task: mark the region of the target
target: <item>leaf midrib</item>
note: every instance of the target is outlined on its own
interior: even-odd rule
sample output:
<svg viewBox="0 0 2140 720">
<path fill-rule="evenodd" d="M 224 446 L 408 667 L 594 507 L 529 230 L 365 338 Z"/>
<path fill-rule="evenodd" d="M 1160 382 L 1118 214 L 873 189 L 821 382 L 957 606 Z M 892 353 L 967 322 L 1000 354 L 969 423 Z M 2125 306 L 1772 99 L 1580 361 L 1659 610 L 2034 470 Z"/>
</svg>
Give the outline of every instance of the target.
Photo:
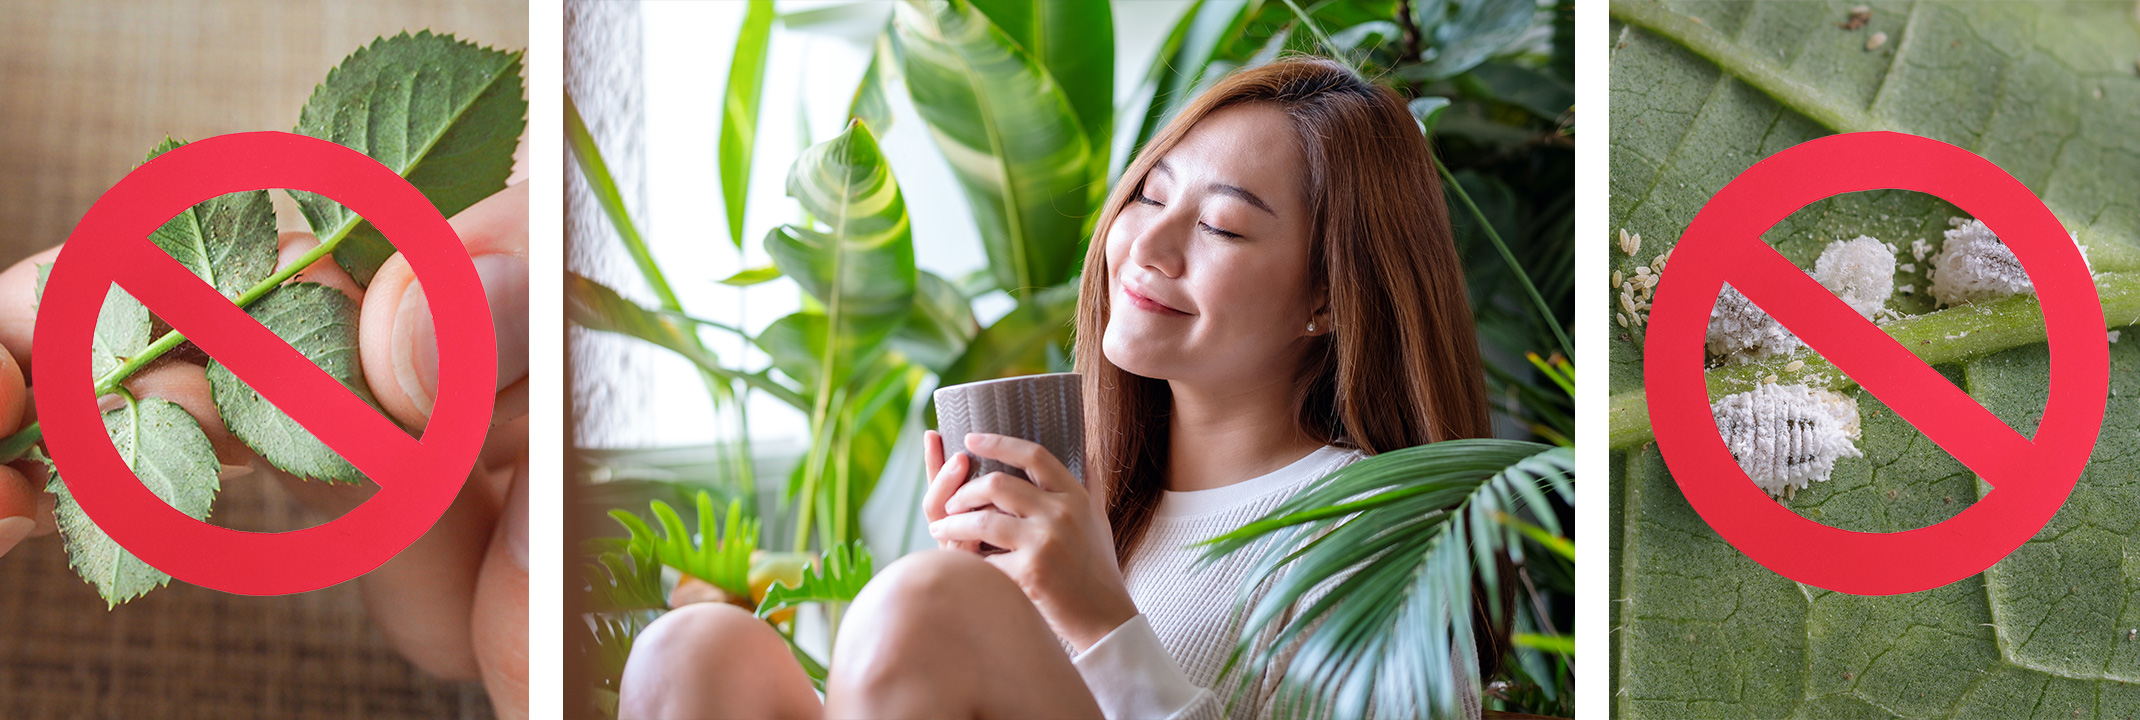
<svg viewBox="0 0 2140 720">
<path fill-rule="evenodd" d="M 426 140 L 416 153 L 412 154 L 413 159 L 406 168 L 396 172 L 398 176 L 405 179 L 412 175 L 430 159 L 429 153 L 443 137 L 451 132 L 474 106 L 505 78 L 519 76 L 515 73 L 506 72 L 522 59 L 525 51 L 515 51 L 505 54 L 498 66 L 492 69 L 489 79 L 463 103 L 448 115 L 448 121 L 442 125 L 442 130 Z M 364 221 L 362 217 L 345 206 L 339 206 L 344 216 L 329 239 L 321 239 L 322 244 L 345 237 Z M 409 92 L 415 92 L 415 83 L 411 81 Z M 415 74 L 411 72 L 412 81 Z"/>
</svg>

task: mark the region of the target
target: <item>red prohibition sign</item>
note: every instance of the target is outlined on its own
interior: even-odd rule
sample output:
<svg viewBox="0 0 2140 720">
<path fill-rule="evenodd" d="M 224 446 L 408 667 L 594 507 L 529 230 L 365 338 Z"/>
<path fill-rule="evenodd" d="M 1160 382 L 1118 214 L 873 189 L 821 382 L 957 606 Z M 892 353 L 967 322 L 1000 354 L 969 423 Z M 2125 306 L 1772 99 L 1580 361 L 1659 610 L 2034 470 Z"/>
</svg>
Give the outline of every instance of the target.
<svg viewBox="0 0 2140 720">
<path fill-rule="evenodd" d="M 239 594 L 276 596 L 328 587 L 364 574 L 397 554 L 432 527 L 461 489 L 481 447 L 490 420 L 496 372 L 495 344 L 489 310 L 476 271 L 454 232 L 430 201 L 396 173 L 361 153 L 327 141 L 278 131 L 222 135 L 179 147 L 139 167 L 100 197 L 73 231 L 50 271 L 35 329 L 37 406 L 47 445 L 69 490 L 100 529 L 146 563 L 188 583 Z M 221 194 L 275 188 L 307 190 L 338 200 L 389 237 L 421 278 L 431 306 L 439 345 L 439 397 L 423 436 L 416 440 L 147 240 L 152 231 L 188 207 Z M 91 342 L 102 300 L 116 282 L 381 486 L 373 497 L 335 521 L 286 533 L 258 533 L 222 528 L 192 519 L 160 500 L 133 475 L 106 435 L 90 375 Z"/>
<path fill-rule="evenodd" d="M 1867 132 L 1824 137 L 1784 150 L 1752 166 L 1717 193 L 1693 219 L 1672 254 L 1671 272 L 1658 289 L 1645 348 L 1647 400 L 1661 453 L 1688 502 L 1725 540 L 1767 568 L 1799 582 L 1854 595 L 1892 595 L 1936 588 L 1981 572 L 2005 557 L 2044 527 L 2068 498 L 2096 443 L 2107 401 L 2108 350 L 2103 316 L 2091 275 L 2060 222 L 2024 185 L 1992 163 L 1955 146 L 1905 133 Z M 2045 317 L 2050 357 L 2049 397 L 2034 437 L 2019 434 L 1759 239 L 1763 232 L 1810 202 L 1838 194 L 1879 189 L 1910 189 L 1944 198 L 1983 222 L 2016 254 L 2034 283 Z M 1703 344 L 1711 308 L 1726 281 L 1995 488 L 1962 512 L 1933 526 L 1895 533 L 1853 532 L 1815 523 L 1774 502 L 1747 477 L 1721 439 L 1713 418 L 1703 371 Z"/>
</svg>

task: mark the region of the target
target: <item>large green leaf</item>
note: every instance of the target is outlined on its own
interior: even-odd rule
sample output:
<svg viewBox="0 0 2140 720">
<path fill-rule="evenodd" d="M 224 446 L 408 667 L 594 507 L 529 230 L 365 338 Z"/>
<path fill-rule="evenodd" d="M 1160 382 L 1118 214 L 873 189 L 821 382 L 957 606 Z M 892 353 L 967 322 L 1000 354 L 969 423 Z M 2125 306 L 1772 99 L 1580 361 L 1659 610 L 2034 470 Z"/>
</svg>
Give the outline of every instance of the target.
<svg viewBox="0 0 2140 720">
<path fill-rule="evenodd" d="M 350 55 L 317 86 L 301 112 L 296 133 L 329 140 L 362 152 L 403 176 L 448 217 L 502 189 L 513 165 L 513 152 L 525 125 L 526 104 L 521 77 L 522 54 L 491 49 L 427 31 L 381 39 Z M 324 195 L 292 190 L 313 231 L 323 242 L 347 236 L 334 252 L 337 261 L 360 283 L 367 284 L 377 268 L 396 251 L 386 238 L 363 219 Z"/>
<path fill-rule="evenodd" d="M 842 386 L 854 367 L 876 353 L 911 310 L 917 280 L 912 239 L 904 201 L 872 134 L 859 123 L 852 122 L 840 136 L 806 150 L 791 167 L 787 190 L 825 229 L 783 224 L 766 237 L 765 247 L 777 267 L 823 307 L 825 342 L 821 349 L 829 377 L 797 377 L 803 384 L 830 388 Z"/>
<path fill-rule="evenodd" d="M 734 370 L 722 365 L 714 355 L 701 344 L 691 326 L 694 321 L 679 314 L 648 309 L 624 298 L 615 291 L 583 276 L 567 273 L 565 283 L 566 314 L 574 323 L 591 330 L 620 334 L 641 339 L 675 352 L 717 378 L 743 381 L 797 408 L 806 409 L 809 403 L 796 392 L 771 380 L 763 372 L 751 373 Z"/>
<path fill-rule="evenodd" d="M 896 8 L 892 44 L 915 104 L 964 189 L 999 285 L 1014 295 L 1068 281 L 1080 268 L 1085 225 L 1101 198 L 1104 166 L 1094 168 L 1086 134 L 1064 88 L 1016 41 L 965 0 L 910 0 Z"/>
<path fill-rule="evenodd" d="M 2139 347 L 2112 343 L 2112 389 L 2103 438 L 2066 506 L 2032 541 L 1981 575 L 1909 596 L 1858 597 L 1802 586 L 1762 568 L 1724 542 L 1688 506 L 1651 444 L 1631 447 L 1616 460 L 1613 502 L 1613 710 L 1622 717 L 2121 717 L 2140 710 L 2140 645 L 2128 639 L 2140 616 L 2127 602 L 2140 587 L 2140 570 L 2126 560 L 2140 535 L 2131 506 L 2130 428 L 2140 424 Z M 2129 3 L 1877 3 L 1865 28 L 1843 29 L 1853 3 L 1613 3 L 1611 227 L 1643 236 L 1634 257 L 1612 249 L 1613 269 L 1629 272 L 1671 248 L 1695 212 L 1726 182 L 1766 155 L 1832 132 L 1893 129 L 1951 142 L 1992 160 L 2027 185 L 2079 236 L 2097 270 L 2134 270 L 2140 213 L 2131 188 L 2140 186 L 2140 80 L 2133 77 L 2140 39 Z M 1982 497 L 1975 475 L 1872 397 L 1851 389 L 1861 408 L 1864 457 L 1841 460 L 1831 479 L 1796 494 L 1788 507 L 1818 522 L 1866 533 L 1928 527 Z M 1880 190 L 1812 203 L 1764 235 L 1780 253 L 1806 267 L 1829 241 L 1866 234 L 1906 248 L 1920 238 L 1937 247 L 1948 218 L 1964 214 L 1944 201 L 1915 193 Z M 2032 433 L 2044 400 L 2048 355 L 2039 341 L 1990 356 L 1925 353 L 1957 384 L 2022 433 Z M 1614 324 L 1611 345 L 1614 412 L 1640 413 L 1642 332 Z M 1949 315 L 1987 313 L 1981 321 L 2042 332 L 2034 302 L 2015 298 L 1888 325 L 1895 334 L 1949 322 Z M 1890 308 L 1927 313 L 1925 262 L 1895 279 L 1921 291 L 1891 298 Z M 1616 447 L 1636 425 L 1614 417 Z M 2113 272 L 2098 287 L 2124 287 Z"/>
<path fill-rule="evenodd" d="M 1142 84 L 1132 96 L 1132 105 L 1126 107 L 1125 118 L 1136 118 L 1138 123 L 1121 127 L 1126 144 L 1110 171 L 1111 178 L 1127 163 L 1131 154 L 1141 149 L 1193 96 L 1204 84 L 1204 77 L 1228 39 L 1236 36 L 1261 4 L 1260 0 L 1195 0 L 1184 13 L 1159 48 Z"/>
<path fill-rule="evenodd" d="M 294 283 L 280 287 L 247 308 L 247 313 L 352 392 L 375 405 L 360 365 L 357 304 L 339 290 L 314 283 Z M 207 377 L 217 408 L 230 432 L 275 466 L 300 477 L 338 482 L 361 483 L 365 478 L 360 471 L 217 360 L 208 365 Z"/>
<path fill-rule="evenodd" d="M 1114 112 L 1114 32 L 1110 2 L 1062 2 L 1055 0 L 972 0 L 975 7 L 1049 73 L 1074 109 L 1092 155 L 1089 161 L 1092 167 L 1107 167 Z"/>
<path fill-rule="evenodd" d="M 235 299 L 272 274 L 276 268 L 278 240 L 273 207 L 266 190 L 220 195 L 187 209 L 151 233 L 150 239 L 170 256 L 226 297 Z M 150 160 L 186 143 L 168 137 L 147 155 Z"/>
<path fill-rule="evenodd" d="M 773 0 L 751 0 L 742 25 L 731 61 L 720 132 L 719 163 L 721 185 L 731 241 L 739 250 L 743 242 L 743 226 L 765 65 L 775 13 Z"/>
<path fill-rule="evenodd" d="M 177 404 L 151 397 L 105 413 L 103 422 L 116 450 L 143 485 L 173 508 L 197 520 L 206 520 L 220 486 L 214 449 L 193 417 Z M 57 497 L 54 514 L 72 566 L 112 607 L 167 584 L 171 578 L 120 546 L 92 522 L 70 493 L 56 465 L 47 464 L 52 475 L 46 489 Z"/>
<path fill-rule="evenodd" d="M 940 373 L 939 385 L 944 386 L 1017 375 L 1048 372 L 1049 349 L 1062 347 L 1070 338 L 1078 290 L 1074 283 L 1047 289 L 1020 303 L 1009 313 L 978 333 L 954 362 Z"/>
<path fill-rule="evenodd" d="M 918 274 L 917 291 L 914 300 L 913 312 L 892 338 L 893 345 L 910 358 L 935 372 L 942 373 L 962 354 L 978 330 L 969 302 L 957 287 L 935 274 L 923 271 Z"/>
</svg>

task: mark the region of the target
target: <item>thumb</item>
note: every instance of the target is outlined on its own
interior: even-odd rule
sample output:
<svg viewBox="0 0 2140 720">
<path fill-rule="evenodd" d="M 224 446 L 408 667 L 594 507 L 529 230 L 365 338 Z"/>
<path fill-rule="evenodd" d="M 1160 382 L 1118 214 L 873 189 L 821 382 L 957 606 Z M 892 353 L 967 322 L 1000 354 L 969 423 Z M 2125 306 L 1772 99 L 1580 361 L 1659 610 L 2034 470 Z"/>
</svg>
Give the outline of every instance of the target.
<svg viewBox="0 0 2140 720">
<path fill-rule="evenodd" d="M 420 283 L 404 257 L 397 253 L 383 264 L 366 291 L 360 323 L 361 352 L 366 380 L 382 407 L 408 427 L 423 428 L 431 414 L 438 391 L 438 347 L 433 312 Z M 465 209 L 449 221 L 466 248 L 478 274 L 489 305 L 497 344 L 497 390 L 518 384 L 526 375 L 528 336 L 528 187 L 523 181 Z"/>
</svg>

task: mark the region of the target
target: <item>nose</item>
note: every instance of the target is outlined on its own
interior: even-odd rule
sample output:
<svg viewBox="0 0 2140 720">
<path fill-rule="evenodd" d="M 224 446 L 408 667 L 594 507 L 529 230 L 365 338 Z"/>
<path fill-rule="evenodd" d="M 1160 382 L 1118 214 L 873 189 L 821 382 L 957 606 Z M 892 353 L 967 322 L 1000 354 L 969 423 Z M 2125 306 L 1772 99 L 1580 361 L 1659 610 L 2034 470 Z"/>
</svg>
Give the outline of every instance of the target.
<svg viewBox="0 0 2140 720">
<path fill-rule="evenodd" d="M 1130 239 L 1128 261 L 1134 266 L 1143 268 L 1171 279 L 1179 279 L 1186 271 L 1186 250 L 1188 243 L 1192 242 L 1196 215 L 1182 204 L 1162 208 L 1149 222 L 1136 230 Z"/>
</svg>

